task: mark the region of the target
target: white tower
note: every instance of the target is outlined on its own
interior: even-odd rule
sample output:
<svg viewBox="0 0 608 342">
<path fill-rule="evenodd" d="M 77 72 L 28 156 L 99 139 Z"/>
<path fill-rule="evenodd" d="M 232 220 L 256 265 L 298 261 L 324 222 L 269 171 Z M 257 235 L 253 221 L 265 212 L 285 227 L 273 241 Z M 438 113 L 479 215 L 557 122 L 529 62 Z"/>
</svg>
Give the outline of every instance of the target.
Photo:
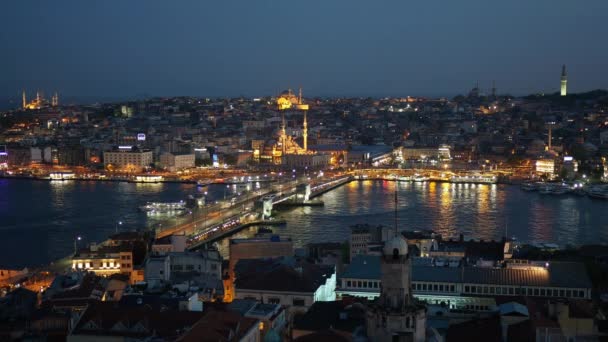
<svg viewBox="0 0 608 342">
<path fill-rule="evenodd" d="M 560 92 L 561 96 L 566 96 L 567 94 L 567 78 L 566 67 L 564 64 L 562 68 L 561 79 L 561 90 Z"/>
</svg>

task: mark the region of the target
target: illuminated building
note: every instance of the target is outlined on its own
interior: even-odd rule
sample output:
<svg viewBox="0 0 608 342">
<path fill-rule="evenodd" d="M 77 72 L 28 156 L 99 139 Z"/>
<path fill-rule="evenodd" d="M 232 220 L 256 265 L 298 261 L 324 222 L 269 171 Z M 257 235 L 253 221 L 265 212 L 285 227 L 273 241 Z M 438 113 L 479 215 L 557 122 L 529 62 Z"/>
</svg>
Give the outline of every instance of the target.
<svg viewBox="0 0 608 342">
<path fill-rule="evenodd" d="M 5 145 L 0 145 L 0 168 L 6 168 L 8 165 L 8 153 Z"/>
<path fill-rule="evenodd" d="M 405 147 L 401 148 L 401 156 L 402 160 L 406 160 L 410 159 L 421 160 L 432 158 L 433 159 L 441 159 L 439 160 L 447 159 L 451 159 L 450 146 L 446 145 L 442 145 L 438 147 Z"/>
<path fill-rule="evenodd" d="M 140 170 L 150 166 L 153 162 L 153 152 L 149 150 L 141 150 L 132 146 L 119 146 L 117 150 L 113 151 L 104 151 L 103 155 L 104 159 L 104 166 L 107 168 L 119 169 L 124 168 L 132 170 Z"/>
<path fill-rule="evenodd" d="M 545 174 L 549 176 L 551 179 L 555 174 L 555 172 L 556 164 L 554 159 L 546 158 L 544 159 L 540 159 L 536 160 L 535 167 L 535 171 L 539 174 Z"/>
<path fill-rule="evenodd" d="M 567 78 L 566 67 L 564 64 L 562 68 L 561 78 L 561 82 L 560 95 L 562 96 L 566 96 L 567 94 Z"/>
<path fill-rule="evenodd" d="M 308 131 L 307 112 L 309 109 L 309 105 L 303 103 L 302 96 L 301 88 L 298 97 L 290 90 L 283 92 L 277 99 L 277 109 L 282 112 L 282 122 L 277 141 L 270 141 L 263 143 L 259 141 L 252 142 L 254 160 L 264 160 L 272 162 L 274 164 L 282 164 L 289 167 L 302 168 L 310 167 L 321 168 L 330 164 L 332 160 L 332 156 L 328 154 L 321 154 L 308 150 Z M 293 110 L 303 111 L 303 124 L 302 129 L 303 147 L 298 144 L 292 136 L 286 133 L 285 111 Z"/>
<path fill-rule="evenodd" d="M 590 299 L 592 286 L 584 267 L 580 263 L 570 262 L 558 262 L 533 264 L 512 262 L 501 268 L 491 267 L 446 267 L 432 266 L 416 261 L 412 267 L 411 289 L 413 297 L 431 304 L 445 303 L 450 309 L 462 309 L 478 311 L 491 311 L 497 308 L 497 297 L 528 296 L 532 297 L 555 298 Z M 338 299 L 347 296 L 354 296 L 374 299 L 380 296 L 384 278 L 380 270 L 381 257 L 374 255 L 359 255 L 354 258 L 338 280 L 336 294 Z"/>
<path fill-rule="evenodd" d="M 82 249 L 75 254 L 72 259 L 72 269 L 91 271 L 98 275 L 106 276 L 119 273 L 122 273 L 130 275 L 133 270 L 133 255 L 131 249 L 126 246 L 99 246 L 95 244 L 91 244 L 89 248 Z"/>
</svg>

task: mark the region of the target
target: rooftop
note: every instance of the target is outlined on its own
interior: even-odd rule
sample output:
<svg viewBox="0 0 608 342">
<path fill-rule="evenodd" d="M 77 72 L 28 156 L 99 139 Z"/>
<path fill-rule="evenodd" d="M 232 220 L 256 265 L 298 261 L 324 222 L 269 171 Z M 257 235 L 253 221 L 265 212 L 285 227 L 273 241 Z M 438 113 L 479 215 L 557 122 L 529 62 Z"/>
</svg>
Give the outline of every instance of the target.
<svg viewBox="0 0 608 342">
<path fill-rule="evenodd" d="M 320 301 L 314 303 L 304 315 L 295 316 L 294 321 L 294 329 L 310 331 L 321 331 L 332 328 L 343 332 L 354 333 L 356 328 L 365 325 L 365 306 L 360 303 L 351 303 L 344 301 L 338 301 L 324 302 Z"/>
<path fill-rule="evenodd" d="M 436 267 L 414 263 L 412 267 L 412 281 L 427 282 L 466 283 L 481 284 L 499 284 L 507 286 L 565 287 L 572 288 L 591 288 L 592 284 L 583 264 L 574 262 L 551 262 L 548 267 L 508 268 L 461 267 L 456 268 L 448 267 Z M 368 279 L 380 279 L 380 256 L 358 255 L 353 258 L 351 263 L 340 278 Z"/>
<path fill-rule="evenodd" d="M 367 279 L 381 279 L 380 256 L 364 255 L 356 255 L 352 260 L 350 264 L 346 270 L 340 276 L 340 278 Z"/>
<path fill-rule="evenodd" d="M 262 237 L 247 238 L 237 239 L 230 239 L 230 244 L 256 243 L 259 242 L 292 242 L 291 238 L 283 237 L 280 236 L 275 234 L 275 235 L 266 236 Z"/>
<path fill-rule="evenodd" d="M 235 285 L 236 289 L 259 290 L 313 293 L 331 277 L 335 271 L 333 266 L 319 265 L 309 263 L 291 258 L 275 258 L 273 259 L 245 259 L 239 260 L 235 267 L 236 280 Z"/>
</svg>

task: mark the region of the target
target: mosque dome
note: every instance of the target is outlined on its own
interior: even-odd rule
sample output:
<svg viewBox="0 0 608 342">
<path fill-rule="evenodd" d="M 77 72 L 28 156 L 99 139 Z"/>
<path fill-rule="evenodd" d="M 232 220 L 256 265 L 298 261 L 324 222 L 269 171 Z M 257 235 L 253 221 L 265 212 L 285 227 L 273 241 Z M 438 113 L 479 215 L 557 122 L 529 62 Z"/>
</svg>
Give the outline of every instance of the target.
<svg viewBox="0 0 608 342">
<path fill-rule="evenodd" d="M 395 256 L 397 252 L 399 256 L 404 256 L 408 254 L 408 247 L 406 239 L 400 234 L 387 241 L 383 249 L 383 254 L 386 256 L 391 255 Z"/>
</svg>

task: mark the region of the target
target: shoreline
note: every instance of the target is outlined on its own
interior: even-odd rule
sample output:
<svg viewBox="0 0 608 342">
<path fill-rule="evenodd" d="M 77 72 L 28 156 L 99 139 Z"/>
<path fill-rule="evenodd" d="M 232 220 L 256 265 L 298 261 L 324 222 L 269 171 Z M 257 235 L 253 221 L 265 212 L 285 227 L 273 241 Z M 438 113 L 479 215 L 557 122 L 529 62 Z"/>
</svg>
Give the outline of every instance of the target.
<svg viewBox="0 0 608 342">
<path fill-rule="evenodd" d="M 76 177 L 68 179 L 52 179 L 44 177 L 30 176 L 16 176 L 10 175 L 0 174 L 0 179 L 6 179 L 25 180 L 47 182 L 68 182 L 72 181 L 87 182 L 123 182 L 128 183 L 151 184 L 159 184 L 163 183 L 176 184 L 197 184 L 197 181 L 185 180 L 180 180 L 172 179 L 156 181 L 154 182 L 138 181 L 130 179 L 120 178 L 88 178 Z"/>
</svg>

